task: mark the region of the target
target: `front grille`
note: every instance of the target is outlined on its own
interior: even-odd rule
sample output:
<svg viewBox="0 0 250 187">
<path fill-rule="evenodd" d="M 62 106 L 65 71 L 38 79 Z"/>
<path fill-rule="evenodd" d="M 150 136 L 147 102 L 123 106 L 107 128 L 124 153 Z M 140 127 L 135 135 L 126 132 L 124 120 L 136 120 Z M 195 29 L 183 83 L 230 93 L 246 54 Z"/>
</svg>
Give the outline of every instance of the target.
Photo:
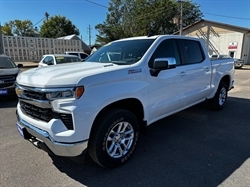
<svg viewBox="0 0 250 187">
<path fill-rule="evenodd" d="M 33 118 L 38 119 L 43 121 L 48 122 L 52 119 L 53 119 L 53 113 L 51 109 L 46 109 L 35 106 L 22 101 L 20 101 L 20 105 L 23 112 L 28 115 L 32 117 Z"/>
<path fill-rule="evenodd" d="M 4 75 L 0 76 L 0 88 L 4 88 L 9 87 L 13 85 L 16 79 L 17 74 L 16 76 L 16 74 L 12 75 Z"/>
<path fill-rule="evenodd" d="M 28 90 L 24 90 L 24 93 L 23 94 L 28 98 L 39 100 L 47 100 L 46 97 L 46 93 L 32 91 Z"/>
<path fill-rule="evenodd" d="M 27 115 L 35 119 L 42 120 L 40 121 L 48 122 L 52 119 L 61 119 L 64 124 L 67 128 L 69 130 L 73 130 L 73 124 L 72 115 L 70 114 L 56 113 L 51 110 L 53 109 L 48 108 L 44 108 L 38 107 L 28 103 L 21 101 L 20 102 L 21 110 Z"/>
</svg>

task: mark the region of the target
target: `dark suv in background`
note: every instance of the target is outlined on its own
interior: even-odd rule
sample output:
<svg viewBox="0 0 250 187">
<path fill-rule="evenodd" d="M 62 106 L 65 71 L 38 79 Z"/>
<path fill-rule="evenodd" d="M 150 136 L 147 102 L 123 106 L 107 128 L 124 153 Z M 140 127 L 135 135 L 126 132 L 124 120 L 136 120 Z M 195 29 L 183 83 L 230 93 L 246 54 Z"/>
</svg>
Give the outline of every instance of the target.
<svg viewBox="0 0 250 187">
<path fill-rule="evenodd" d="M 24 65 L 20 64 L 16 65 L 12 59 L 11 61 L 11 58 L 5 55 L 0 55 L 0 98 L 4 96 L 14 96 L 16 95 L 15 90 L 15 81 L 17 76 L 20 71 L 20 68 Z"/>
</svg>

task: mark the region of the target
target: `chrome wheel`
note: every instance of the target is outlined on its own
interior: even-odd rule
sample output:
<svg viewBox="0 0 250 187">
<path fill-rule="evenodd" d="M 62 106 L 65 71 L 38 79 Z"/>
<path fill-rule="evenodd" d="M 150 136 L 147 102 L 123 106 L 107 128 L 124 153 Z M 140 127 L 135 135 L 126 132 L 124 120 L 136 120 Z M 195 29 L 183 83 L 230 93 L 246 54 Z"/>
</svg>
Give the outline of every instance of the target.
<svg viewBox="0 0 250 187">
<path fill-rule="evenodd" d="M 227 91 L 225 87 L 222 87 L 222 88 L 219 95 L 219 105 L 221 106 L 225 103 L 227 96 Z"/>
<path fill-rule="evenodd" d="M 112 168 L 117 167 L 127 162 L 133 153 L 137 144 L 139 136 L 139 125 L 138 120 L 132 112 L 123 109 L 117 108 L 111 108 L 113 109 L 106 110 L 96 119 L 95 126 L 91 134 L 88 146 L 88 152 L 90 156 L 95 162 L 103 167 L 108 168 Z"/>
<path fill-rule="evenodd" d="M 134 139 L 134 130 L 131 124 L 123 121 L 118 123 L 112 128 L 107 137 L 106 144 L 106 150 L 110 157 L 115 158 L 119 158 L 125 155 L 130 149 L 133 143 Z"/>
</svg>

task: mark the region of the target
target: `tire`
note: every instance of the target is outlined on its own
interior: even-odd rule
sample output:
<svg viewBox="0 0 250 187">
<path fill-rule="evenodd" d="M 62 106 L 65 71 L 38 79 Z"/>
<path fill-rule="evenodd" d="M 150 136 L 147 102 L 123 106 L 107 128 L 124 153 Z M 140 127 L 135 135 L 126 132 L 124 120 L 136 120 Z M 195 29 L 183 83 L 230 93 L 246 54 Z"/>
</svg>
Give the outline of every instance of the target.
<svg viewBox="0 0 250 187">
<path fill-rule="evenodd" d="M 227 84 L 223 82 L 220 82 L 218 89 L 214 97 L 213 98 L 209 100 L 210 106 L 215 110 L 221 110 L 224 106 L 226 102 L 228 93 Z"/>
<path fill-rule="evenodd" d="M 108 168 L 112 168 L 120 166 L 128 160 L 134 151 L 135 147 L 136 147 L 139 135 L 139 124 L 137 118 L 130 112 L 126 110 L 120 109 L 112 109 L 102 114 L 97 120 L 89 141 L 88 150 L 90 157 L 98 164 L 103 167 Z"/>
</svg>

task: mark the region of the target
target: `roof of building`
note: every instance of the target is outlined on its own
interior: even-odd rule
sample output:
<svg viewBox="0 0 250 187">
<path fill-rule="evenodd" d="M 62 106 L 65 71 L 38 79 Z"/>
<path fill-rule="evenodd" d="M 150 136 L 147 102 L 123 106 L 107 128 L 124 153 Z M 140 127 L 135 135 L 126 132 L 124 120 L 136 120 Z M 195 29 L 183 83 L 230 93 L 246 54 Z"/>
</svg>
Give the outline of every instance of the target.
<svg viewBox="0 0 250 187">
<path fill-rule="evenodd" d="M 65 39 L 70 40 L 75 38 L 76 36 L 79 40 L 80 39 L 76 34 L 72 34 L 72 35 L 65 36 L 57 38 L 58 39 Z"/>
<path fill-rule="evenodd" d="M 201 24 L 202 27 L 203 26 L 205 25 L 202 25 L 202 23 L 207 23 L 218 26 L 222 26 L 230 28 L 231 30 L 235 30 L 240 31 L 243 33 L 248 33 L 250 32 L 250 28 L 247 28 L 233 25 L 229 24 L 221 23 L 222 22 L 217 22 L 209 20 L 202 19 L 198 21 L 197 21 L 192 24 L 188 25 L 187 27 L 183 28 L 183 32 L 184 31 L 196 25 Z M 172 34 L 175 34 L 173 35 L 179 34 L 179 31 L 176 32 Z"/>
<path fill-rule="evenodd" d="M 91 48 L 82 41 L 76 34 L 72 34 L 72 35 L 65 36 L 57 38 L 58 39 L 73 40 L 81 40 L 82 45 L 82 49 L 85 50 L 91 51 Z"/>
</svg>

